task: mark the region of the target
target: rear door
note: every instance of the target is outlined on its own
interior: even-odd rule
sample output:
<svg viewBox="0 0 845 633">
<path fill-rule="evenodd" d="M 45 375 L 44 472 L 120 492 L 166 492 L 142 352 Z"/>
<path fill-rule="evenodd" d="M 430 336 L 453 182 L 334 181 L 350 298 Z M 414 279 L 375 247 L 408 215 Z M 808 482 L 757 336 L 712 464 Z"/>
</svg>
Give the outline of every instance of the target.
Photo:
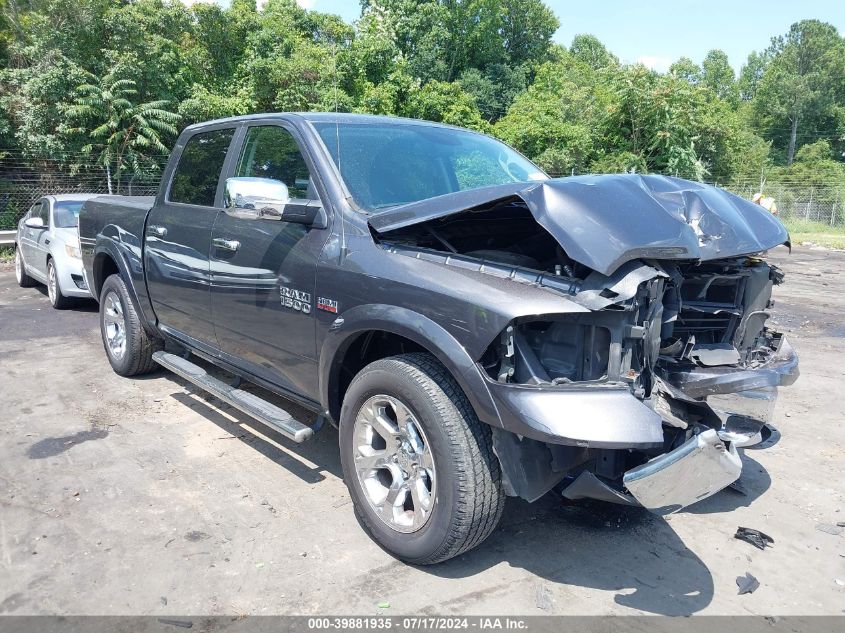
<svg viewBox="0 0 845 633">
<path fill-rule="evenodd" d="M 18 246 L 27 265 L 31 266 L 35 256 L 34 243 L 39 231 L 25 226 L 25 221 L 30 218 L 39 217 L 42 201 L 40 200 L 31 206 L 24 218 L 24 224 L 21 226 Z"/>
<path fill-rule="evenodd" d="M 50 218 L 50 202 L 46 199 L 42 199 L 36 213 L 32 217 L 39 217 L 42 221 L 44 229 L 30 229 L 31 235 L 32 256 L 27 262 L 35 271 L 39 275 L 46 279 L 47 273 L 47 260 L 49 253 L 49 245 L 51 237 Z"/>
<path fill-rule="evenodd" d="M 220 207 L 221 196 L 220 185 L 224 163 L 236 130 L 236 125 L 201 130 L 189 137 L 182 148 L 166 194 L 160 197 L 148 216 L 145 232 L 144 265 L 152 305 L 162 330 L 195 346 L 210 352 L 216 351 L 217 343 L 211 318 L 210 277 L 208 257 L 213 223 Z"/>
<path fill-rule="evenodd" d="M 210 255 L 212 284 L 212 308 L 217 338 L 224 357 L 263 379 L 313 399 L 317 398 L 317 375 L 315 329 L 315 284 L 317 259 L 328 236 L 327 230 L 284 221 L 284 213 L 270 217 L 245 217 L 232 207 L 218 214 L 213 230 Z M 283 184 L 287 191 L 285 208 L 320 204 L 314 185 L 312 168 L 293 130 L 282 125 L 265 123 L 247 125 L 232 171 L 234 177 Z"/>
</svg>

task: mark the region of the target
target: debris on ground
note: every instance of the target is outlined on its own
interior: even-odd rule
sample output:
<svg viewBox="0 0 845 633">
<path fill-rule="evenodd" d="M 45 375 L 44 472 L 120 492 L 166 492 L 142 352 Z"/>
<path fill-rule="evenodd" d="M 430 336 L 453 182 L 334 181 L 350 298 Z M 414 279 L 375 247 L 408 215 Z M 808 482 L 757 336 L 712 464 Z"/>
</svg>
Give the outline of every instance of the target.
<svg viewBox="0 0 845 633">
<path fill-rule="evenodd" d="M 377 606 L 381 609 L 386 609 L 390 608 L 390 606 L 389 602 L 385 601 L 381 601 L 383 602 L 379 602 Z"/>
<path fill-rule="evenodd" d="M 842 534 L 845 529 L 841 526 L 823 523 L 816 524 L 816 529 L 819 531 L 830 534 L 836 536 Z"/>
<path fill-rule="evenodd" d="M 845 581 L 842 580 L 837 578 L 838 579 L 834 579 L 835 584 L 839 586 L 845 586 Z"/>
<path fill-rule="evenodd" d="M 748 492 L 744 485 L 740 482 L 742 481 L 738 479 L 727 487 L 727 489 L 735 493 L 739 494 L 743 496 L 748 496 Z"/>
<path fill-rule="evenodd" d="M 549 588 L 544 586 L 540 586 L 536 588 L 535 599 L 535 604 L 538 609 L 546 611 L 553 609 L 553 599 Z"/>
<path fill-rule="evenodd" d="M 748 572 L 746 572 L 744 576 L 740 576 L 735 579 L 738 587 L 738 595 L 742 595 L 748 593 L 753 593 L 760 585 L 759 581 L 753 575 Z"/>
<path fill-rule="evenodd" d="M 771 547 L 774 543 L 774 539 L 768 535 L 758 530 L 739 526 L 735 534 L 734 538 L 744 541 L 756 547 L 761 550 L 764 550 L 767 546 Z"/>
</svg>

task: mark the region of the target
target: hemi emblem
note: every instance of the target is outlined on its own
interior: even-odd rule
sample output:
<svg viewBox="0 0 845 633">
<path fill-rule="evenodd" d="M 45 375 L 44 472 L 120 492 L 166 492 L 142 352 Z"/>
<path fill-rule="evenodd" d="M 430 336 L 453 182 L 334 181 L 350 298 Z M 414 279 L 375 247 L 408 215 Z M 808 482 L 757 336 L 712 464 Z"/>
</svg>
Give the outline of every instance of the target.
<svg viewBox="0 0 845 633">
<path fill-rule="evenodd" d="M 318 310 L 323 310 L 332 313 L 336 314 L 338 311 L 338 303 L 337 301 L 321 297 L 318 297 L 316 306 Z"/>
</svg>

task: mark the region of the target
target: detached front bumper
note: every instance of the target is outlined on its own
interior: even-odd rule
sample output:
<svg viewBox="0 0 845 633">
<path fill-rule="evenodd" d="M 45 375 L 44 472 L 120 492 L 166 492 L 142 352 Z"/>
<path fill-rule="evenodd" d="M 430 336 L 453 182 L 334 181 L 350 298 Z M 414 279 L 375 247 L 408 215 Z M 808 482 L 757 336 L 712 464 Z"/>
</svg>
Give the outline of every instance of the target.
<svg viewBox="0 0 845 633">
<path fill-rule="evenodd" d="M 743 467 L 735 445 L 723 443 L 716 431 L 709 429 L 689 440 L 679 447 L 625 473 L 623 479 L 625 487 L 642 506 L 658 514 L 669 514 L 712 495 L 739 479 Z"/>
</svg>

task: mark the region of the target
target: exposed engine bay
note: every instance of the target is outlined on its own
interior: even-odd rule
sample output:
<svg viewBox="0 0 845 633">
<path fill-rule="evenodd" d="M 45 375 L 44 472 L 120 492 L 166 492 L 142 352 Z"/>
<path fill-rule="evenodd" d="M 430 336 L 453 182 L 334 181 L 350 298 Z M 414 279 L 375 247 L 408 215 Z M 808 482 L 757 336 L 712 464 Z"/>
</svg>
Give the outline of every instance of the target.
<svg viewBox="0 0 845 633">
<path fill-rule="evenodd" d="M 773 285 L 783 282 L 783 272 L 754 253 L 716 258 L 684 257 L 682 249 L 640 249 L 611 271 L 599 272 L 567 253 L 559 236 L 538 221 L 538 210 L 522 197 L 514 196 L 375 234 L 382 246 L 392 252 L 533 284 L 561 294 L 588 310 L 549 315 L 524 316 L 513 321 L 488 348 L 478 363 L 492 382 L 550 390 L 625 389 L 661 416 L 664 441 L 648 448 L 616 449 L 592 448 L 586 443 L 553 444 L 493 432 L 499 460 L 516 463 L 506 484 L 510 493 L 532 500 L 563 480 L 563 495 L 572 498 L 592 497 L 620 503 L 639 504 L 661 513 L 678 510 L 687 502 L 662 503 L 652 492 L 670 480 L 688 480 L 689 504 L 712 494 L 739 477 L 741 465 L 735 449 L 764 441 L 771 435 L 770 418 L 778 385 L 791 384 L 797 377 L 797 358 L 781 335 L 767 327 Z M 711 241 L 698 224 L 694 227 L 702 246 Z M 648 257 L 670 252 L 672 258 Z"/>
</svg>

